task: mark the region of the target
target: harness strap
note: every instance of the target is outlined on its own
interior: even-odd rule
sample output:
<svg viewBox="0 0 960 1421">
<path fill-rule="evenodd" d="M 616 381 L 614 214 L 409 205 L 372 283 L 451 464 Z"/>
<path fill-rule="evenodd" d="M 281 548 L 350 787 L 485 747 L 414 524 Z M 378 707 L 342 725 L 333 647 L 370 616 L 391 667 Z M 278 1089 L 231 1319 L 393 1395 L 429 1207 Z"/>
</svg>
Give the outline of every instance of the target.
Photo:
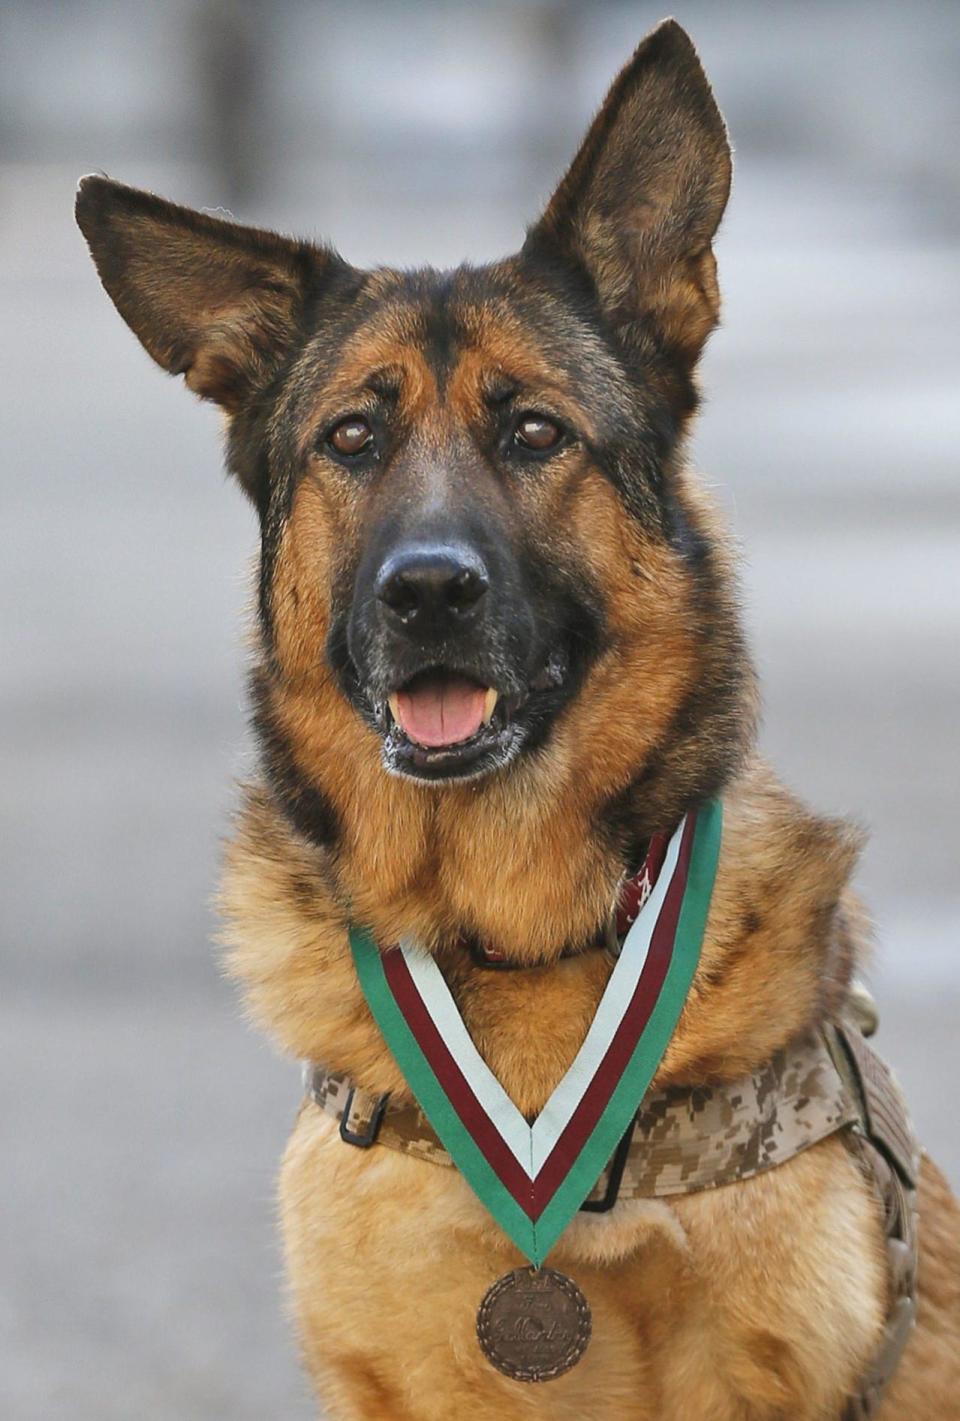
<svg viewBox="0 0 960 1421">
<path fill-rule="evenodd" d="M 718 1086 L 676 1087 L 647 1094 L 637 1115 L 632 1137 L 621 1147 L 585 1202 L 586 1209 L 610 1207 L 617 1197 L 664 1198 L 735 1183 L 777 1166 L 831 1135 L 842 1132 L 875 1193 L 882 1214 L 888 1259 L 889 1303 L 881 1344 L 842 1413 L 841 1421 L 873 1421 L 915 1322 L 917 1247 L 916 1188 L 919 1166 L 917 1148 L 903 1098 L 890 1071 L 867 1043 L 858 1024 L 848 1021 L 827 1025 L 775 1054 L 765 1066 L 738 1082 Z M 378 1143 L 440 1166 L 453 1167 L 453 1162 L 417 1105 L 358 1090 L 345 1075 L 308 1062 L 304 1081 L 315 1104 L 339 1123 L 343 1140 L 366 1149 Z M 617 1190 L 612 1175 L 622 1170 Z"/>
<path fill-rule="evenodd" d="M 623 1166 L 619 1189 L 621 1198 L 668 1197 L 737 1182 L 776 1166 L 830 1135 L 861 1122 L 858 1098 L 840 1076 L 825 1037 L 816 1032 L 774 1055 L 769 1063 L 739 1082 L 718 1086 L 679 1087 L 648 1093 L 641 1106 Z M 381 1144 L 451 1168 L 453 1162 L 418 1106 L 355 1090 L 347 1076 L 316 1065 L 309 1068 L 308 1086 L 316 1105 L 341 1123 L 341 1135 L 352 1143 Z M 607 1197 L 607 1170 L 588 1197 L 588 1203 Z"/>
<path fill-rule="evenodd" d="M 855 1027 L 843 1022 L 826 1030 L 838 1070 L 858 1102 L 861 1120 L 847 1136 L 875 1193 L 882 1212 L 888 1264 L 889 1300 L 881 1341 L 868 1368 L 844 1411 L 842 1421 L 874 1421 L 915 1324 L 918 1247 L 917 1189 L 920 1163 L 918 1149 L 902 1094 L 892 1073 Z"/>
</svg>

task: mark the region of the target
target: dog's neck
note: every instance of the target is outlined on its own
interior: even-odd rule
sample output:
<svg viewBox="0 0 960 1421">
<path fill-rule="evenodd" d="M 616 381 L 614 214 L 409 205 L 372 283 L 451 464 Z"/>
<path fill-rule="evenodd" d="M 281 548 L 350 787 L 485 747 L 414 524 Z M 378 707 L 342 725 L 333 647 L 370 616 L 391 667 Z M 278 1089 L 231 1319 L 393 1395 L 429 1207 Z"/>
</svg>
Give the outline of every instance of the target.
<svg viewBox="0 0 960 1421">
<path fill-rule="evenodd" d="M 455 946 L 464 931 L 495 944 L 517 960 L 550 947 L 558 960 L 564 945 L 587 940 L 612 904 L 623 870 L 623 856 L 603 834 L 577 833 L 567 805 L 530 823 L 511 795 L 515 819 L 504 832 L 503 806 L 480 800 L 472 807 L 418 792 L 377 843 L 366 842 L 363 824 L 350 825 L 336 857 L 316 849 L 292 829 L 269 795 L 251 789 L 227 858 L 223 895 L 231 968 L 244 984 L 253 1012 L 290 1052 L 348 1071 L 367 1089 L 405 1089 L 366 1010 L 352 967 L 345 929 L 350 917 L 367 925 L 383 945 L 410 934 L 437 952 L 477 1046 L 522 1111 L 538 1111 L 580 1046 L 610 969 L 604 953 L 588 953 L 522 972 L 492 975 Z M 859 917 L 846 885 L 857 851 L 856 838 L 845 825 L 811 816 L 756 761 L 726 790 L 723 845 L 701 962 L 680 1024 L 661 1067 L 660 1083 L 728 1079 L 754 1068 L 810 1023 L 834 1011 L 848 984 L 858 947 Z"/>
</svg>

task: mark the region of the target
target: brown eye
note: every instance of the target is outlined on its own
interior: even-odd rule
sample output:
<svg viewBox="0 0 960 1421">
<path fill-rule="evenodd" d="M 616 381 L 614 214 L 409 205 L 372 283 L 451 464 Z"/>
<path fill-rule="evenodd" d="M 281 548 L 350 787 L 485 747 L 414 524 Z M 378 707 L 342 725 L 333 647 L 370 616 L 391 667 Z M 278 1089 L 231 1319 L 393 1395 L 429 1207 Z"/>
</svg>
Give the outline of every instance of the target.
<svg viewBox="0 0 960 1421">
<path fill-rule="evenodd" d="M 349 457 L 366 452 L 372 447 L 374 435 L 370 425 L 365 419 L 357 416 L 350 416 L 339 423 L 327 434 L 326 441 L 338 454 Z"/>
<path fill-rule="evenodd" d="M 554 421 L 542 415 L 529 413 L 521 416 L 515 428 L 514 441 L 519 446 L 538 452 L 543 452 L 553 449 L 562 439 L 562 431 Z"/>
</svg>

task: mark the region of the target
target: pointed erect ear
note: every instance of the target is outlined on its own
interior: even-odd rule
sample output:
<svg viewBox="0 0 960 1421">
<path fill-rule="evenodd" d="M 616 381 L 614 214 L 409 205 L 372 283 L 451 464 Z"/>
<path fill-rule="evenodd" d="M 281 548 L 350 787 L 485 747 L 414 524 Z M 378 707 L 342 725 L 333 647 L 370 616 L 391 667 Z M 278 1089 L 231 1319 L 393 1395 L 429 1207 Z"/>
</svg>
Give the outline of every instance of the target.
<svg viewBox="0 0 960 1421">
<path fill-rule="evenodd" d="M 233 413 L 270 380 L 299 337 L 305 303 L 340 259 L 318 247 L 208 216 L 98 176 L 87 177 L 80 182 L 75 212 L 105 288 L 120 313 L 153 358 L 167 371 L 184 375 L 189 388 Z"/>
<path fill-rule="evenodd" d="M 653 320 L 666 344 L 692 366 L 719 315 L 719 295 L 711 243 L 726 205 L 731 177 L 731 155 L 724 124 L 690 38 L 670 19 L 651 32 L 616 79 L 577 156 L 526 243 L 525 253 L 574 261 L 591 279 L 606 317 L 616 327 L 647 316 Z"/>
</svg>

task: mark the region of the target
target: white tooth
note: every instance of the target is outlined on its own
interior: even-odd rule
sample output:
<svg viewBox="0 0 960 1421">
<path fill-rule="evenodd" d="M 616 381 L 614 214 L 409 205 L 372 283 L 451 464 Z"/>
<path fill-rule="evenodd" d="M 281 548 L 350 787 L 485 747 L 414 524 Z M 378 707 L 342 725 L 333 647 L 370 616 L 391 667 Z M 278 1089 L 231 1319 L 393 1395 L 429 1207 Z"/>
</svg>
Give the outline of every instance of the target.
<svg viewBox="0 0 960 1421">
<path fill-rule="evenodd" d="M 484 701 L 483 724 L 489 723 L 492 718 L 498 699 L 498 692 L 493 688 L 488 688 L 485 695 Z"/>
<path fill-rule="evenodd" d="M 389 707 L 395 723 L 400 724 L 398 695 L 395 693 L 391 693 L 388 698 Z"/>
</svg>

